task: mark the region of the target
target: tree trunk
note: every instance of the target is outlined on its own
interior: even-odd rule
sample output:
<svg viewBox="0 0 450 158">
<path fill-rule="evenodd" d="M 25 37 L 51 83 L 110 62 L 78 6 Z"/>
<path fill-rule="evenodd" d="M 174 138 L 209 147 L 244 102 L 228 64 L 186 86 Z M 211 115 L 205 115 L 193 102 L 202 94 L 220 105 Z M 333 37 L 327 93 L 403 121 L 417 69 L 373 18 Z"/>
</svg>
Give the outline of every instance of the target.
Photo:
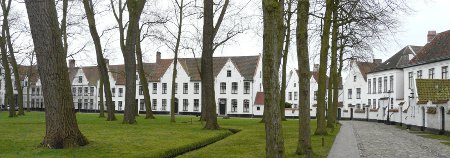
<svg viewBox="0 0 450 158">
<path fill-rule="evenodd" d="M 97 30 L 95 20 L 93 7 L 92 0 L 83 0 L 83 3 L 87 18 L 89 26 L 89 29 L 94 42 L 95 47 L 98 66 L 102 83 L 103 89 L 105 96 L 108 115 L 107 120 L 109 121 L 113 121 L 117 120 L 115 116 L 115 106 L 112 101 L 112 97 L 109 78 L 108 71 L 105 60 L 103 56 L 101 45 L 100 37 Z M 101 91 L 100 94 L 102 94 Z"/>
<path fill-rule="evenodd" d="M 9 69 L 9 64 L 7 55 L 7 51 L 5 46 L 6 44 L 6 40 L 3 35 L 3 37 L 0 37 L 1 38 L 0 41 L 2 64 L 4 70 L 5 78 L 5 101 L 4 99 L 5 105 L 9 105 L 9 117 L 14 117 L 16 116 L 15 109 L 13 92 L 13 88 L 12 84 L 10 68 Z"/>
<path fill-rule="evenodd" d="M 312 156 L 311 136 L 310 117 L 310 77 L 311 77 L 309 65 L 308 40 L 308 29 L 309 9 L 310 5 L 309 0 L 300 0 L 297 5 L 297 25 L 296 34 L 297 48 L 297 54 L 299 73 L 299 109 L 299 129 L 298 142 L 297 147 L 296 154 L 301 155 L 306 155 L 307 158 L 311 158 Z"/>
<path fill-rule="evenodd" d="M 273 158 L 284 157 L 284 142 L 281 122 L 280 101 L 279 68 L 283 45 L 284 34 L 283 21 L 284 1 L 270 0 L 262 0 L 264 28 L 263 41 L 263 82 L 265 98 L 264 99 L 265 106 L 264 111 L 264 117 L 266 136 L 266 158 Z"/>
<path fill-rule="evenodd" d="M 98 91 L 100 100 L 99 103 L 99 116 L 100 118 L 104 118 L 105 117 L 104 112 L 104 103 L 103 88 L 103 82 L 101 78 L 100 79 L 99 87 Z"/>
<path fill-rule="evenodd" d="M 202 81 L 202 98 L 201 96 L 202 103 L 202 107 L 205 108 L 201 110 L 205 112 L 204 118 L 205 116 L 206 123 L 204 129 L 219 129 L 219 126 L 217 122 L 217 118 L 215 96 L 214 86 L 213 65 L 213 51 L 214 31 L 213 20 L 214 22 L 213 4 L 213 0 L 204 0 L 204 13 L 203 36 L 203 46 L 201 64 L 201 69 L 202 73 L 201 77 Z"/>
<path fill-rule="evenodd" d="M 136 65 L 135 48 L 137 41 L 137 37 L 139 29 L 139 22 L 140 18 L 145 2 L 145 0 L 142 1 L 127 1 L 127 5 L 129 13 L 129 19 L 128 28 L 126 36 L 125 52 L 122 51 L 125 63 L 126 78 L 125 107 L 123 123 L 126 124 L 136 124 L 135 116 L 136 104 L 135 100 L 136 96 Z"/>
<path fill-rule="evenodd" d="M 338 28 L 339 30 L 338 21 L 338 10 L 339 0 L 334 0 L 333 11 L 333 17 L 332 36 L 331 59 L 330 76 L 328 96 L 328 102 L 327 127 L 332 129 L 333 130 L 334 130 L 334 126 L 336 122 L 337 113 L 338 93 L 338 89 L 339 83 L 336 81 L 340 80 L 337 77 L 337 48 Z"/>
<path fill-rule="evenodd" d="M 136 44 L 136 54 L 138 66 L 138 70 L 140 82 L 143 89 L 144 98 L 146 115 L 145 119 L 155 119 L 151 107 L 151 100 L 149 92 L 148 83 L 147 78 L 144 71 L 142 57 L 142 52 L 140 42 L 140 31 L 138 31 L 137 40 L 138 40 Z"/>
<path fill-rule="evenodd" d="M 327 61 L 329 45 L 329 41 L 331 22 L 331 14 L 333 10 L 333 0 L 326 0 L 326 8 L 324 20 L 324 26 L 322 32 L 321 40 L 320 59 L 319 74 L 318 76 L 319 80 L 318 84 L 317 107 L 317 127 L 315 131 L 315 135 L 327 135 L 325 115 L 325 107 L 326 83 Z"/>
<path fill-rule="evenodd" d="M 281 117 L 282 121 L 285 121 L 286 120 L 285 115 L 285 105 L 286 81 L 286 75 L 287 61 L 289 50 L 290 42 L 291 24 L 292 11 L 291 13 L 292 0 L 289 0 L 288 2 L 288 6 L 286 24 L 286 29 L 285 27 L 286 32 L 285 37 L 285 42 L 282 60 L 283 60 L 282 71 L 282 79 L 280 95 L 280 105 Z"/>
<path fill-rule="evenodd" d="M 73 98 L 71 92 L 71 88 L 66 61 L 66 57 L 64 53 L 55 5 L 54 1 L 50 0 L 26 0 L 25 2 L 32 36 L 36 54 L 39 74 L 42 85 L 42 90 L 46 107 L 46 113 L 45 117 L 46 127 L 46 133 L 42 145 L 46 147 L 55 149 L 83 146 L 89 143 L 80 131 L 78 127 L 73 104 Z"/>
</svg>

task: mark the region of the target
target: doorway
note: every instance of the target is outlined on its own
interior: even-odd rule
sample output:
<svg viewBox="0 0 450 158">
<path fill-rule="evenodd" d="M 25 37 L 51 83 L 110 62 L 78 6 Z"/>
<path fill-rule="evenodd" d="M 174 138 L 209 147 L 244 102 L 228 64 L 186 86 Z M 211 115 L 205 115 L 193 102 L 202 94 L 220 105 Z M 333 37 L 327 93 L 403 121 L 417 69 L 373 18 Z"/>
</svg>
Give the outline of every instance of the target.
<svg viewBox="0 0 450 158">
<path fill-rule="evenodd" d="M 354 119 L 353 118 L 353 108 L 351 108 L 350 111 L 350 120 Z"/>
<path fill-rule="evenodd" d="M 174 103 L 174 113 L 178 113 L 178 98 L 175 98 Z"/>
<path fill-rule="evenodd" d="M 219 99 L 219 115 L 225 115 L 226 113 L 226 104 L 227 100 L 225 99 Z"/>
<path fill-rule="evenodd" d="M 444 134 L 445 132 L 445 111 L 444 107 L 440 107 L 441 117 L 441 134 Z"/>
<path fill-rule="evenodd" d="M 338 116 L 337 117 L 339 121 L 341 118 L 341 108 L 338 108 L 338 115 L 337 113 Z"/>
</svg>

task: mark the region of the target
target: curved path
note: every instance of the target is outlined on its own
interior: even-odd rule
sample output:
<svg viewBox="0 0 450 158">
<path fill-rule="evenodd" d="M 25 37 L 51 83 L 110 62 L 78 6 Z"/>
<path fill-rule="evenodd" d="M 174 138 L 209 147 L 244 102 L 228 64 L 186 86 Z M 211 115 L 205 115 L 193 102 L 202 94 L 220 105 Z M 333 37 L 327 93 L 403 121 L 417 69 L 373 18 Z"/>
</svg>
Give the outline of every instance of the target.
<svg viewBox="0 0 450 158">
<path fill-rule="evenodd" d="M 394 157 L 403 158 L 450 158 L 450 147 L 439 142 L 439 140 L 424 138 L 395 127 L 394 125 L 386 125 L 381 123 L 358 121 L 340 121 L 342 124 L 339 134 L 338 134 L 328 157 L 331 158 L 366 158 L 364 157 L 373 158 Z"/>
</svg>

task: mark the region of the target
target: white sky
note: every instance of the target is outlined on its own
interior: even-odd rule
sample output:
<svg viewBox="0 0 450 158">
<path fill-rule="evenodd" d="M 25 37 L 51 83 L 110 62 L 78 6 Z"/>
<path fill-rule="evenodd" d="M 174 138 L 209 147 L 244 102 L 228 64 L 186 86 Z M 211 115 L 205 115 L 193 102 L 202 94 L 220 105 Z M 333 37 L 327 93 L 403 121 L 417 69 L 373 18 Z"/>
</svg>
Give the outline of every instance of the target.
<svg viewBox="0 0 450 158">
<path fill-rule="evenodd" d="M 375 50 L 375 58 L 380 58 L 384 61 L 397 52 L 406 45 L 416 45 L 423 46 L 426 42 L 426 35 L 429 30 L 435 30 L 439 33 L 450 29 L 450 0 L 407 0 L 411 8 L 416 11 L 410 14 L 399 17 L 401 24 L 400 32 L 394 36 L 395 41 L 387 42 L 386 50 Z M 258 0 L 253 0 L 248 5 L 248 9 L 244 13 L 255 18 L 249 24 L 257 26 L 234 38 L 234 41 L 230 42 L 223 48 L 216 50 L 215 56 L 230 56 L 253 55 L 257 55 L 262 52 L 262 33 L 260 15 L 260 8 L 261 2 Z M 144 62 L 155 61 L 155 51 L 162 51 L 162 58 L 173 58 L 173 53 L 168 52 L 168 49 L 161 45 L 159 46 L 149 46 L 144 51 Z M 76 56 L 78 66 L 83 65 L 96 65 L 95 54 L 93 47 L 87 49 L 87 51 Z M 113 41 L 108 46 L 109 51 L 114 52 L 107 55 L 111 60 L 111 64 L 120 64 L 123 62 L 122 55 L 119 50 L 118 43 Z M 104 25 L 103 28 L 107 28 L 111 25 L 115 24 L 111 11 L 107 11 L 103 13 L 110 18 L 100 17 L 96 17 L 98 25 Z M 291 45 L 289 59 L 289 68 L 292 69 L 296 68 L 295 40 Z M 90 33 L 87 30 L 84 35 L 72 40 L 73 42 L 86 41 L 91 41 Z M 17 3 L 14 7 L 26 17 L 26 13 L 24 3 Z M 309 53 L 317 52 L 312 46 Z M 164 6 L 156 6 L 156 8 L 167 8 L 167 4 Z M 232 2 L 240 3 L 245 1 L 232 0 Z M 314 58 L 311 62 L 312 64 L 319 59 Z M 182 58 L 191 55 L 181 54 Z M 105 39 L 102 39 L 102 44 L 105 45 Z M 200 0 L 196 3 L 202 4 Z M 159 4 L 164 5 L 165 1 Z M 75 45 L 73 49 L 77 49 Z M 101 32 L 101 27 L 98 31 Z M 199 55 L 201 51 L 196 54 Z M 386 37 L 387 39 L 392 37 Z"/>
</svg>

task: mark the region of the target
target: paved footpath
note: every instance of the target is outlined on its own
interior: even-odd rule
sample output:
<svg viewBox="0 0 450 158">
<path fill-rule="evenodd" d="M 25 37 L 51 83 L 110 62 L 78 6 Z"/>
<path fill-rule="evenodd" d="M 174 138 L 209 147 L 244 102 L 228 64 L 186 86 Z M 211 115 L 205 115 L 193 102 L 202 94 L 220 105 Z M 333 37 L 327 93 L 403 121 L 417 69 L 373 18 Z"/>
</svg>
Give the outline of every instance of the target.
<svg viewBox="0 0 450 158">
<path fill-rule="evenodd" d="M 450 158 L 450 147 L 441 143 L 437 140 L 420 137 L 398 128 L 393 125 L 389 126 L 381 123 L 358 121 L 340 121 L 342 124 L 341 129 L 337 137 L 329 154 L 328 158 L 381 158 L 389 157 L 398 158 Z"/>
</svg>

